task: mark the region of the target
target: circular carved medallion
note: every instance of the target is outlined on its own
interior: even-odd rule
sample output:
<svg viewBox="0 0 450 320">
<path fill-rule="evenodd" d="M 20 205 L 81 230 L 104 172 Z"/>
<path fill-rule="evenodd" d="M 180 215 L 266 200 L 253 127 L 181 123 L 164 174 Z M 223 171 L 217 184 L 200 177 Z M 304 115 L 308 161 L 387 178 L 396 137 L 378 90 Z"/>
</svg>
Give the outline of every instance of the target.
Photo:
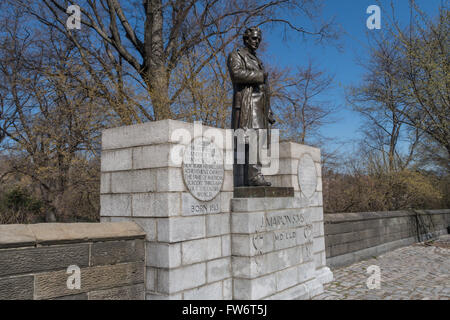
<svg viewBox="0 0 450 320">
<path fill-rule="evenodd" d="M 299 161 L 298 170 L 298 181 L 300 189 L 302 193 L 305 197 L 310 198 L 314 193 L 316 189 L 317 185 L 317 177 L 316 168 L 314 162 L 312 158 L 309 154 L 304 154 Z"/>
<path fill-rule="evenodd" d="M 186 148 L 183 157 L 183 164 L 182 168 L 183 172 L 183 177 L 185 184 L 192 196 L 201 201 L 209 201 L 215 198 L 220 191 L 224 180 L 224 169 L 222 151 L 211 140 L 204 137 L 199 137 L 192 140 L 192 141 Z"/>
</svg>

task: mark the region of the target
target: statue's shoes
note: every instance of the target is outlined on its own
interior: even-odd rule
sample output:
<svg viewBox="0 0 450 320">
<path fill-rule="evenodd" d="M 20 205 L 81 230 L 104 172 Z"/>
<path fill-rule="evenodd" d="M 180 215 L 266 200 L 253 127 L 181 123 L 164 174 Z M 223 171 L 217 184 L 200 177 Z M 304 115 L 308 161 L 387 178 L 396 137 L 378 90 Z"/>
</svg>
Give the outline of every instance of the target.
<svg viewBox="0 0 450 320">
<path fill-rule="evenodd" d="M 262 175 L 258 175 L 258 176 L 253 178 L 249 180 L 249 186 L 271 186 L 271 183 L 266 181 Z"/>
</svg>

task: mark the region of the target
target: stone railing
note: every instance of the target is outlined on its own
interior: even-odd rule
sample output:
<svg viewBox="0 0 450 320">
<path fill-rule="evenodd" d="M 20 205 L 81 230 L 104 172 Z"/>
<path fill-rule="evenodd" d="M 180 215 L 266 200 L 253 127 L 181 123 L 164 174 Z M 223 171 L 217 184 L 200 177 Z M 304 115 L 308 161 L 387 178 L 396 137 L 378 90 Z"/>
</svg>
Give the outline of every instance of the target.
<svg viewBox="0 0 450 320">
<path fill-rule="evenodd" d="M 7 299 L 87 299 L 91 300 L 104 299 L 144 299 L 145 233 L 133 222 L 113 223 L 57 223 L 26 225 L 0 225 L 0 300 Z"/>
<path fill-rule="evenodd" d="M 382 212 L 348 213 L 324 214 L 324 220 L 326 255 L 327 266 L 338 267 L 378 255 L 402 246 L 431 239 L 443 234 L 447 234 L 450 223 L 450 209 L 441 210 L 425 210 Z"/>
</svg>

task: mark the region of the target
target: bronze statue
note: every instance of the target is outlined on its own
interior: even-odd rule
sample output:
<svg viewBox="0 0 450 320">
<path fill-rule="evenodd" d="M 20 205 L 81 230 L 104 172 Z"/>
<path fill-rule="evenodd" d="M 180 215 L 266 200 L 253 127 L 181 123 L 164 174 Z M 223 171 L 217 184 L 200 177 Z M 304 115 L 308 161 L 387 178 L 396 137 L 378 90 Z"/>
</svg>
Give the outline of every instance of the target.
<svg viewBox="0 0 450 320">
<path fill-rule="evenodd" d="M 270 106 L 270 101 L 268 81 L 268 73 L 264 71 L 263 65 L 256 55 L 256 51 L 261 41 L 261 32 L 259 28 L 255 27 L 251 27 L 244 32 L 243 39 L 245 47 L 237 49 L 229 54 L 227 63 L 234 90 L 232 114 L 232 122 L 231 126 L 233 130 L 240 129 L 266 129 L 270 133 L 270 125 L 275 122 Z M 261 172 L 261 163 L 258 155 L 256 164 L 249 164 L 248 158 L 248 145 L 246 145 L 245 165 L 235 165 L 235 171 L 235 186 L 270 186 L 271 184 L 265 180 Z M 270 140 L 267 135 L 267 144 Z"/>
</svg>

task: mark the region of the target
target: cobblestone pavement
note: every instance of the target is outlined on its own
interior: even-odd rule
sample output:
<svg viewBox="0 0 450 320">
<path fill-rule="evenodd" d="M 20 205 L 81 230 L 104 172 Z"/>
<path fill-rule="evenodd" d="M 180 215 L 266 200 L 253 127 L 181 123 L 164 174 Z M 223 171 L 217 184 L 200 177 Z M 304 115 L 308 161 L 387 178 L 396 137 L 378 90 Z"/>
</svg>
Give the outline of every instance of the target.
<svg viewBox="0 0 450 320">
<path fill-rule="evenodd" d="M 334 275 L 334 280 L 324 286 L 325 291 L 313 299 L 318 300 L 406 300 L 422 300 L 435 299 L 450 300 L 450 235 L 446 235 L 433 242 L 416 244 L 391 251 L 377 257 L 356 263 L 349 266 L 332 270 Z M 381 280 L 379 289 L 368 289 L 366 282 L 372 274 L 367 273 L 367 268 L 372 265 L 380 266 Z"/>
</svg>

